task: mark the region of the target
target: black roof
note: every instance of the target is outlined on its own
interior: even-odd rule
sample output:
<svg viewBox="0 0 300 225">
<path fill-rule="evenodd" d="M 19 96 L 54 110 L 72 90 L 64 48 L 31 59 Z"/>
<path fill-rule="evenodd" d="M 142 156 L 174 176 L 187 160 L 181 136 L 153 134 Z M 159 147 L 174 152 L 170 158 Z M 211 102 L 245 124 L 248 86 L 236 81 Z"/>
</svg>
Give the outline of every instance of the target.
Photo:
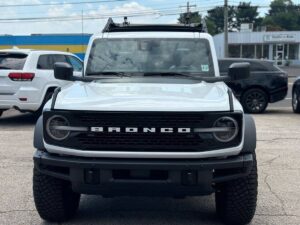
<svg viewBox="0 0 300 225">
<path fill-rule="evenodd" d="M 128 22 L 126 16 L 125 19 L 123 23 L 114 23 L 114 21 L 110 18 L 109 18 L 107 23 L 102 32 L 133 32 L 152 31 L 158 31 L 179 32 L 206 32 L 206 26 L 202 24 L 131 24 Z"/>
</svg>

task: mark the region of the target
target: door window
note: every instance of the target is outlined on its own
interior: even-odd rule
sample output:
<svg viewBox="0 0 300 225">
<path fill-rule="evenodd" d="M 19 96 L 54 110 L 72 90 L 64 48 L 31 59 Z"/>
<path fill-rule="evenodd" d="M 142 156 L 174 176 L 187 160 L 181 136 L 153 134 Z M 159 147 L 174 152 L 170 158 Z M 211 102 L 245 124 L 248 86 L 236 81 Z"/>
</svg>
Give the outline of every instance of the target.
<svg viewBox="0 0 300 225">
<path fill-rule="evenodd" d="M 221 73 L 228 73 L 228 69 L 233 62 L 231 61 L 227 61 L 229 60 L 221 61 L 220 59 L 219 64 L 219 69 Z"/>
<path fill-rule="evenodd" d="M 57 62 L 67 62 L 67 60 L 65 56 L 64 55 L 60 55 L 56 54 L 58 55 L 41 55 L 39 58 L 37 68 L 43 70 L 53 70 L 54 68 L 54 64 Z"/>
<path fill-rule="evenodd" d="M 268 71 L 268 69 L 262 65 L 258 63 L 254 62 L 251 62 L 250 65 L 250 71 L 257 72 Z"/>
<path fill-rule="evenodd" d="M 51 56 L 52 55 L 41 55 L 39 58 L 37 66 L 37 69 L 46 70 L 52 70 L 53 68 L 53 60 Z"/>
<path fill-rule="evenodd" d="M 72 66 L 74 70 L 74 71 L 81 72 L 82 70 L 82 62 L 78 59 L 72 56 L 67 56 L 69 62 Z"/>
</svg>

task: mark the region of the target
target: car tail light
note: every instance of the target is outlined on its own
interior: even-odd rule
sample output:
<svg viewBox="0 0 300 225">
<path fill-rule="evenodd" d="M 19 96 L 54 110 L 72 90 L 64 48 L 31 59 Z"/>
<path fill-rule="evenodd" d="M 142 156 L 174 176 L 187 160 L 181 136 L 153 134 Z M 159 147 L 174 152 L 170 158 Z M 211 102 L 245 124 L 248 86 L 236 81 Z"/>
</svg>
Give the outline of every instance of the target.
<svg viewBox="0 0 300 225">
<path fill-rule="evenodd" d="M 25 73 L 13 72 L 14 73 L 10 73 L 8 76 L 11 80 L 16 81 L 32 81 L 34 78 L 35 74 L 33 73 Z"/>
</svg>

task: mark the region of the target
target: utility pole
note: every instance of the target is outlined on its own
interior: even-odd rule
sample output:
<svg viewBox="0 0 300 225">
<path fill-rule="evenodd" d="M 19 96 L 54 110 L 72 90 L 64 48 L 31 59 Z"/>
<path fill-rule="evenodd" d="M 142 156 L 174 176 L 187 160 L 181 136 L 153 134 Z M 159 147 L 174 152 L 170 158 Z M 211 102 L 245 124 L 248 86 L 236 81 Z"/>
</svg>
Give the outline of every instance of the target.
<svg viewBox="0 0 300 225">
<path fill-rule="evenodd" d="M 188 1 L 186 6 L 179 6 L 181 8 L 185 8 L 186 7 L 186 12 L 183 14 L 186 14 L 186 21 L 187 19 L 186 23 L 188 24 L 190 19 L 191 9 L 193 7 L 197 7 L 197 5 L 190 5 L 189 1 Z"/>
<path fill-rule="evenodd" d="M 224 0 L 224 57 L 228 57 L 228 0 Z"/>
</svg>

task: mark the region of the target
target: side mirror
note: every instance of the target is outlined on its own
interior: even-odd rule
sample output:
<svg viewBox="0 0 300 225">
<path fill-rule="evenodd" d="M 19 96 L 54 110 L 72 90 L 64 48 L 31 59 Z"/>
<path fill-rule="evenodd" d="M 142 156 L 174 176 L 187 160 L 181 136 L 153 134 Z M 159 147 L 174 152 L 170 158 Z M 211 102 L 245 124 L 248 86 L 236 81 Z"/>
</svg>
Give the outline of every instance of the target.
<svg viewBox="0 0 300 225">
<path fill-rule="evenodd" d="M 232 81 L 246 79 L 250 77 L 250 64 L 246 62 L 244 63 L 235 63 L 231 64 L 228 70 L 228 75 L 231 81 L 232 79 Z"/>
<path fill-rule="evenodd" d="M 73 77 L 73 67 L 68 63 L 62 62 L 58 62 L 54 64 L 54 77 L 57 79 L 61 80 L 70 81 L 74 80 Z"/>
</svg>

